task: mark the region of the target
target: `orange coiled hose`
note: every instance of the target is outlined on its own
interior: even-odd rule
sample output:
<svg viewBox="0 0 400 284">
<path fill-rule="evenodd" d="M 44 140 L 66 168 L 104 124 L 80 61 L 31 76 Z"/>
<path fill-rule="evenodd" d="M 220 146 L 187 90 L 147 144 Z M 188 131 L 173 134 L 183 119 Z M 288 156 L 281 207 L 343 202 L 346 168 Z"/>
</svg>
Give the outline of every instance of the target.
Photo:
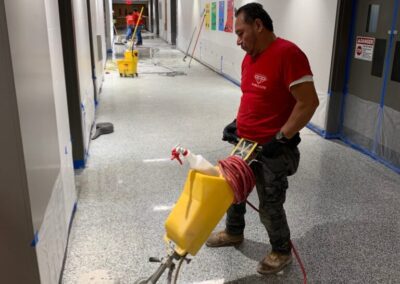
<svg viewBox="0 0 400 284">
<path fill-rule="evenodd" d="M 220 171 L 228 183 L 231 187 L 234 193 L 234 203 L 238 204 L 246 201 L 247 197 L 251 192 L 255 185 L 255 177 L 253 172 L 244 160 L 237 156 L 230 156 L 224 160 L 221 160 L 218 162 Z"/>
</svg>

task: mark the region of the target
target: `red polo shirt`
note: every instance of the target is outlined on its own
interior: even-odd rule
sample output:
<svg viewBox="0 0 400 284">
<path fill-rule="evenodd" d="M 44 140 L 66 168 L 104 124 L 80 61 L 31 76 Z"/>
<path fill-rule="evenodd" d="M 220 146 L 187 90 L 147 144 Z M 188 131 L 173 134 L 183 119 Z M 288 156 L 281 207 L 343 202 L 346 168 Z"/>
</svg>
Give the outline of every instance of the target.
<svg viewBox="0 0 400 284">
<path fill-rule="evenodd" d="M 278 37 L 268 48 L 255 58 L 247 54 L 243 60 L 242 65 L 242 74 L 241 85 L 242 95 L 237 117 L 237 130 L 239 136 L 263 144 L 271 140 L 272 138 L 281 128 L 287 121 L 294 107 L 296 101 L 290 91 L 290 85 L 294 82 L 306 76 L 312 76 L 312 74 L 308 60 L 305 54 L 294 44 Z"/>
<path fill-rule="evenodd" d="M 133 15 L 127 15 L 126 18 L 126 22 L 128 26 L 134 25 L 134 20 Z"/>
</svg>

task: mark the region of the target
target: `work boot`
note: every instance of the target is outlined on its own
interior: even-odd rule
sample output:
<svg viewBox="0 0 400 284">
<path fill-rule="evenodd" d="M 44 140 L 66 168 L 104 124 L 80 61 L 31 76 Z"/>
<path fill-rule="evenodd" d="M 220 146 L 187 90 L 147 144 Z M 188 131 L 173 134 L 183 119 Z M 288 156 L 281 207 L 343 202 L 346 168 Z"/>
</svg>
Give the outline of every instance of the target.
<svg viewBox="0 0 400 284">
<path fill-rule="evenodd" d="M 234 246 L 238 245 L 242 243 L 244 238 L 243 234 L 237 235 L 231 235 L 229 234 L 224 230 L 212 234 L 208 239 L 205 244 L 209 247 L 217 247 Z"/>
<path fill-rule="evenodd" d="M 281 270 L 292 262 L 292 257 L 291 253 L 287 254 L 283 254 L 276 252 L 271 252 L 260 262 L 259 263 L 257 268 L 257 272 L 265 275 L 279 272 Z"/>
</svg>

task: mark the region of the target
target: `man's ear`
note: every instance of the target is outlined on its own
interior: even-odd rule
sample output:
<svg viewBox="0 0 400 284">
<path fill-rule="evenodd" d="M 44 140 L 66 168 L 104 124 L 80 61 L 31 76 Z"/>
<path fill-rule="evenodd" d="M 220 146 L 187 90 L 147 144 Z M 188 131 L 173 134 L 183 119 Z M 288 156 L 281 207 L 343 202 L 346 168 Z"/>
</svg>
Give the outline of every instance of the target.
<svg viewBox="0 0 400 284">
<path fill-rule="evenodd" d="M 256 18 L 254 22 L 255 24 L 256 30 L 259 32 L 261 32 L 264 28 L 263 24 L 261 20 L 257 18 L 257 20 Z"/>
</svg>

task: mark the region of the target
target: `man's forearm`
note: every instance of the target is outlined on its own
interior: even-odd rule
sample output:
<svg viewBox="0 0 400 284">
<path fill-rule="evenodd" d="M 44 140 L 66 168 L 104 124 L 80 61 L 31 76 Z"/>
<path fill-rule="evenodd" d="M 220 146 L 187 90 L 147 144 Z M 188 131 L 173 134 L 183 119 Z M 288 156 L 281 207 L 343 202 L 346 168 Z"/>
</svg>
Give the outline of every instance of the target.
<svg viewBox="0 0 400 284">
<path fill-rule="evenodd" d="M 309 122 L 313 115 L 318 105 L 319 104 L 305 104 L 301 102 L 297 102 L 288 120 L 283 126 L 281 130 L 287 138 L 291 138 L 298 132 Z"/>
</svg>

